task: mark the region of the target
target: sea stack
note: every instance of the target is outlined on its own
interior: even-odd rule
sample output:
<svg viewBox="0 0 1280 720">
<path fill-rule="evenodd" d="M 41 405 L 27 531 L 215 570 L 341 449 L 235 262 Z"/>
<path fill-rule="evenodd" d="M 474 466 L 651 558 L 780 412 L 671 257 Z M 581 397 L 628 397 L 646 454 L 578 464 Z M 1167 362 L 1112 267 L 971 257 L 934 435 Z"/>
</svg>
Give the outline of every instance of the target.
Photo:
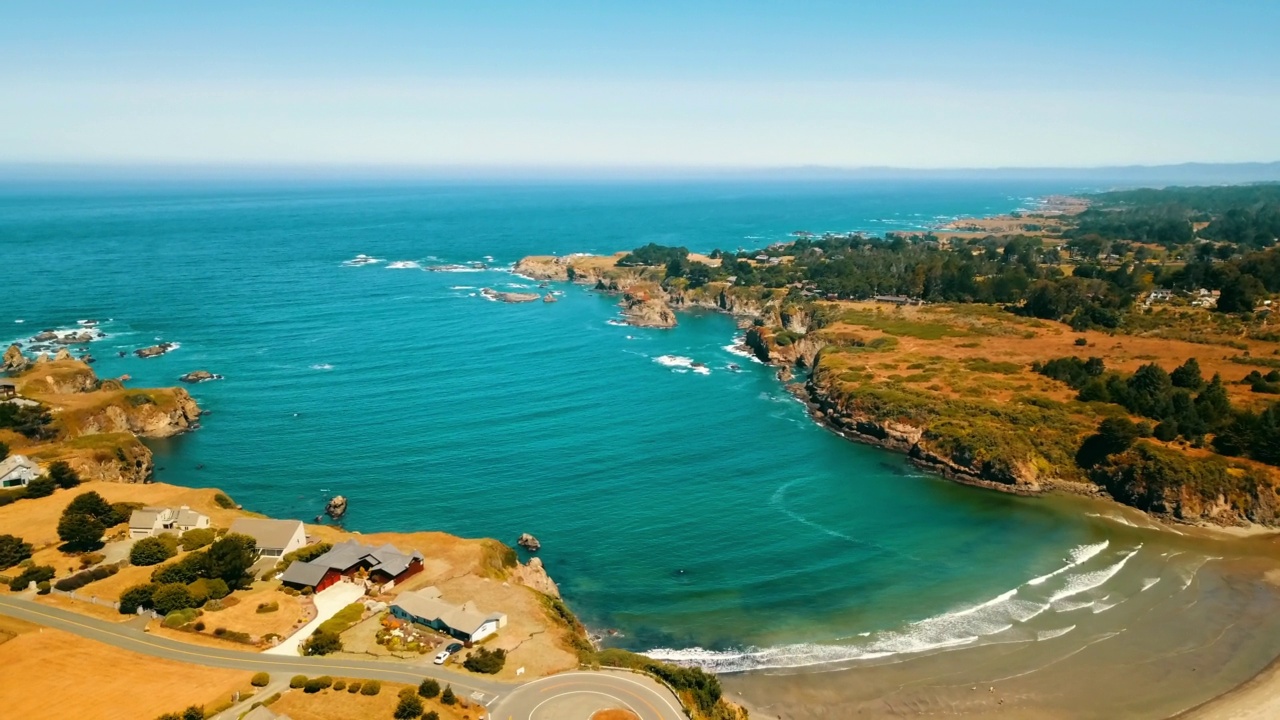
<svg viewBox="0 0 1280 720">
<path fill-rule="evenodd" d="M 518 545 L 526 549 L 528 552 L 533 553 L 537 552 L 540 548 L 540 542 L 532 535 L 528 533 L 522 533 L 517 542 Z"/>
<path fill-rule="evenodd" d="M 347 510 L 347 499 L 341 495 L 337 495 L 330 499 L 326 506 L 325 513 L 332 519 L 336 521 L 341 519 Z"/>
</svg>

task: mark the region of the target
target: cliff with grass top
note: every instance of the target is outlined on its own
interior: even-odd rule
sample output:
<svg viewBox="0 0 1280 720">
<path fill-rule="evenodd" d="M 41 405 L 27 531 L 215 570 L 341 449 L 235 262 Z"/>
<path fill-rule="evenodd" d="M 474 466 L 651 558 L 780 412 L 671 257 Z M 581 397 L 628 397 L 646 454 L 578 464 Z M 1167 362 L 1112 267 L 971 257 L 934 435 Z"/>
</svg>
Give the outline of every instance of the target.
<svg viewBox="0 0 1280 720">
<path fill-rule="evenodd" d="M 1102 194 L 1082 202 L 929 232 L 888 235 L 796 233 L 795 239 L 756 250 L 695 255 L 684 248 L 650 245 L 610 256 L 525 259 L 516 269 L 535 278 L 586 283 L 621 297 L 625 318 L 636 299 L 673 310 L 712 309 L 735 315 L 744 333 L 743 343 L 805 402 L 814 418 L 842 436 L 905 453 L 914 464 L 966 484 L 1029 496 L 1053 490 L 1108 497 L 1171 521 L 1277 526 L 1280 499 L 1280 336 L 1271 307 L 1280 301 L 1280 228 L 1269 224 L 1280 215 L 1280 185 Z"/>
<path fill-rule="evenodd" d="M 154 471 L 151 452 L 138 438 L 168 437 L 197 428 L 201 410 L 188 393 L 182 388 L 133 389 L 117 379 L 100 379 L 86 363 L 67 358 L 57 360 L 38 360 L 25 363 L 22 369 L 11 375 L 20 399 L 0 412 L 0 441 L 8 445 L 12 453 L 26 455 L 44 465 L 57 460 L 67 461 L 84 479 L 120 482 L 150 482 Z"/>
</svg>

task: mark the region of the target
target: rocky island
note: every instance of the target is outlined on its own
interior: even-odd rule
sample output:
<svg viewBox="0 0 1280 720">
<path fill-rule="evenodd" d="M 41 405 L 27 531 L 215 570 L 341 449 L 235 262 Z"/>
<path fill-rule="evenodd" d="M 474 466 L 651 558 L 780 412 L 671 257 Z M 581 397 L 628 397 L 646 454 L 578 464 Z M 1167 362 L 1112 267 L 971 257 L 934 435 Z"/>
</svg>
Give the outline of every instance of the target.
<svg viewBox="0 0 1280 720">
<path fill-rule="evenodd" d="M 485 297 L 491 300 L 508 303 L 521 303 L 534 302 L 542 298 L 538 293 L 523 293 L 498 291 L 491 288 L 481 288 L 480 293 Z"/>
</svg>

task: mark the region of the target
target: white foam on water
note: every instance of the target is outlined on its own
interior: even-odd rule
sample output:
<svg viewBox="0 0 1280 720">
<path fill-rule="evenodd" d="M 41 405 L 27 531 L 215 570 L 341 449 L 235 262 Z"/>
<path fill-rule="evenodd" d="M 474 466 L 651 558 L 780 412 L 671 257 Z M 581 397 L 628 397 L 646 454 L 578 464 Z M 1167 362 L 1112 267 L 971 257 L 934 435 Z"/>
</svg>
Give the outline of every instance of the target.
<svg viewBox="0 0 1280 720">
<path fill-rule="evenodd" d="M 1139 545 L 1114 564 L 1100 570 L 1078 574 L 1070 577 L 1064 587 L 1051 595 L 1049 601 L 1053 603 L 1094 589 L 1103 585 L 1121 571 L 1130 559 L 1135 556 L 1142 546 Z"/>
<path fill-rule="evenodd" d="M 465 286 L 459 285 L 457 286 L 450 286 L 450 290 L 470 290 L 477 288 L 474 286 Z"/>
<path fill-rule="evenodd" d="M 1109 541 L 1105 540 L 1101 542 L 1087 545 L 1081 545 L 1073 548 L 1069 555 L 1067 564 L 1056 570 L 1028 581 L 1027 585 L 1039 585 L 1052 578 L 1086 562 L 1105 550 L 1109 545 Z"/>
<path fill-rule="evenodd" d="M 628 325 L 626 322 L 614 319 L 605 320 L 605 324 L 613 326 L 622 327 L 627 327 Z"/>
<path fill-rule="evenodd" d="M 25 322 L 25 320 L 23 319 L 15 319 L 14 322 L 18 324 L 21 324 Z"/>
<path fill-rule="evenodd" d="M 1064 628 L 1051 630 L 1037 631 L 1036 641 L 1040 641 L 1047 640 L 1063 636 L 1076 628 L 1075 624 Z"/>
<path fill-rule="evenodd" d="M 1160 582 L 1161 578 L 1157 577 L 1153 578 L 1148 578 L 1144 579 L 1142 587 L 1140 592 L 1144 592 L 1149 589 L 1153 586 Z"/>
<path fill-rule="evenodd" d="M 420 269 L 420 264 L 414 261 L 394 261 L 387 265 L 387 269 Z"/>
<path fill-rule="evenodd" d="M 677 372 L 686 372 L 691 371 L 699 374 L 710 375 L 710 369 L 704 365 L 694 366 L 695 361 L 691 358 L 683 356 L 671 355 L 663 355 L 654 358 L 654 361 Z"/>
<path fill-rule="evenodd" d="M 1091 607 L 1095 604 L 1093 601 L 1060 601 L 1053 604 L 1055 613 L 1067 613 Z"/>
<path fill-rule="evenodd" d="M 317 364 L 309 365 L 310 369 L 324 371 L 329 371 L 334 369 L 331 364 L 321 363 Z"/>
<path fill-rule="evenodd" d="M 343 266 L 354 267 L 379 264 L 386 261 L 382 258 L 378 258 L 362 254 L 358 254 L 355 258 L 342 262 Z"/>
</svg>

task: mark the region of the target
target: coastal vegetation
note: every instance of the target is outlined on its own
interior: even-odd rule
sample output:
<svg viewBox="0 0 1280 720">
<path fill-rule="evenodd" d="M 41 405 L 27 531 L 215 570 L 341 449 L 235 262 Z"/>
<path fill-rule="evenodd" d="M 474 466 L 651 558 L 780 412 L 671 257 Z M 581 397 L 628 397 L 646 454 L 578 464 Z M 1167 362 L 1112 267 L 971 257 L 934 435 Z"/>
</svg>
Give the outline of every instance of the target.
<svg viewBox="0 0 1280 720">
<path fill-rule="evenodd" d="M 1236 187 L 1145 190 L 1098 194 L 1055 211 L 956 223 L 934 231 L 885 235 L 795 233 L 791 240 L 756 249 L 717 250 L 700 257 L 683 248 L 651 244 L 610 258 L 529 259 L 516 270 L 535 277 L 593 282 L 602 290 L 657 298 L 675 308 L 708 307 L 739 317 L 745 346 L 789 381 L 799 369 L 805 382 L 792 385 L 818 420 L 850 438 L 906 452 L 915 463 L 963 482 L 1024 494 L 1057 489 L 1103 495 L 1168 518 L 1224 524 L 1276 523 L 1273 496 L 1280 483 L 1280 403 L 1267 399 L 1280 392 L 1280 338 L 1269 306 L 1280 290 L 1280 183 Z"/>
</svg>

